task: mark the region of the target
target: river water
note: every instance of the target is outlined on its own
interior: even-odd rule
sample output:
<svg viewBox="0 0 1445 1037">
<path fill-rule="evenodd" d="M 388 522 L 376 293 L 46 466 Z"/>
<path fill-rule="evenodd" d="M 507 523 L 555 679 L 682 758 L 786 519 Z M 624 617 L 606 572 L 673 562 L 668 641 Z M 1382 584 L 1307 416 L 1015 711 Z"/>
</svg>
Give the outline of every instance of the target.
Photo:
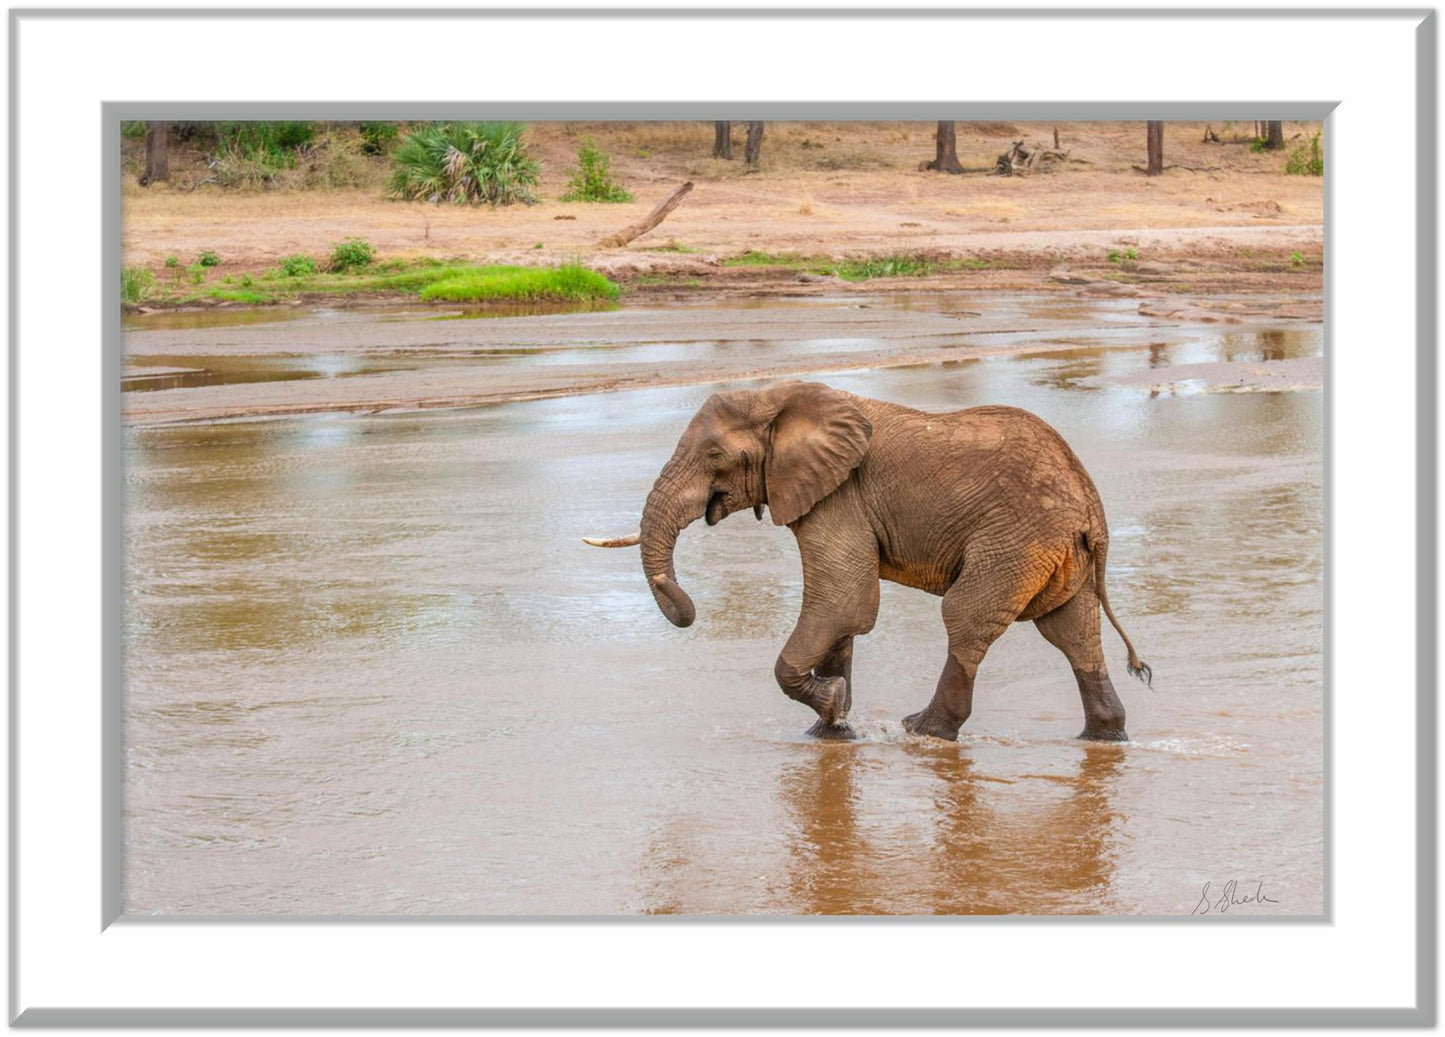
<svg viewBox="0 0 1445 1037">
<path fill-rule="evenodd" d="M 673 629 L 652 604 L 635 551 L 596 551 L 579 538 L 633 530 L 645 493 L 692 413 L 717 386 L 688 386 L 540 400 L 472 409 L 127 427 L 124 905 L 128 913 L 176 915 L 517 915 L 901 913 L 1190 914 L 1208 882 L 1212 912 L 1227 881 L 1270 902 L 1235 905 L 1235 914 L 1320 914 L 1324 909 L 1323 392 L 1218 392 L 1186 379 L 1161 392 L 1110 378 L 1217 362 L 1245 364 L 1320 356 L 1319 324 L 1147 326 L 1092 336 L 1109 304 L 1078 303 L 1078 348 L 824 375 L 836 387 L 935 411 L 1002 402 L 1034 410 L 1060 430 L 1091 471 L 1109 513 L 1111 603 L 1154 673 L 1153 690 L 1124 676 L 1122 645 L 1106 626 L 1104 648 L 1129 715 L 1127 745 L 1081 744 L 1081 703 L 1065 659 L 1025 623 L 995 643 L 978 674 L 974 711 L 957 745 L 907 736 L 900 719 L 928 701 L 946 651 L 937 597 L 884 583 L 879 624 L 855 646 L 854 741 L 819 743 L 802 736 L 813 716 L 778 691 L 771 668 L 801 603 L 801 569 L 790 533 L 744 514 L 683 532 L 676 567 L 699 609 L 693 628 Z M 336 328 L 350 342 L 367 329 L 353 318 Z"/>
</svg>

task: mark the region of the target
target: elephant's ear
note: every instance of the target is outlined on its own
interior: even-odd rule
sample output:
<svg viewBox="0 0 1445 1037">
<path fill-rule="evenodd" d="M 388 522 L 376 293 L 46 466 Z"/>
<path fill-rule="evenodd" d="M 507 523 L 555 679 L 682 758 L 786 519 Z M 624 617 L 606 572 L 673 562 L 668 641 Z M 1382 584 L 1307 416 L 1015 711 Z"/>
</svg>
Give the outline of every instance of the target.
<svg viewBox="0 0 1445 1037">
<path fill-rule="evenodd" d="M 799 519 L 843 483 L 864 457 L 872 431 L 871 424 L 849 396 L 820 383 L 786 382 L 763 391 L 762 396 L 769 410 L 777 408 L 771 426 L 770 448 L 765 471 L 768 506 L 775 524 L 786 525 Z"/>
</svg>

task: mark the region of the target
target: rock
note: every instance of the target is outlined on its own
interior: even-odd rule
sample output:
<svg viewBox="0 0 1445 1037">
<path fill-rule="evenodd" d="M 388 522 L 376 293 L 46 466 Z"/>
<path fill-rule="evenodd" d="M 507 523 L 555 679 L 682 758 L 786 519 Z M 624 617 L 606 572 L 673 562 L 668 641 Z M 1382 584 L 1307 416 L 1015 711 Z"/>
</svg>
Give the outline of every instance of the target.
<svg viewBox="0 0 1445 1037">
<path fill-rule="evenodd" d="M 797 276 L 796 280 L 801 283 L 815 284 L 830 283 L 837 283 L 841 280 L 836 277 L 828 275 L 822 275 L 805 272 L 801 272 Z"/>
<path fill-rule="evenodd" d="M 1148 276 L 1165 276 L 1172 272 L 1172 268 L 1165 264 L 1157 262 L 1147 262 L 1145 263 L 1138 263 L 1135 268 L 1135 272 L 1141 275 Z"/>
<path fill-rule="evenodd" d="M 1073 273 L 1067 267 L 1058 267 L 1051 270 L 1048 275 L 1049 279 L 1058 283 L 1084 285 L 1092 283 L 1094 279 Z"/>
<path fill-rule="evenodd" d="M 1133 286 L 1117 282 L 1104 280 L 1090 283 L 1080 288 L 1076 294 L 1083 296 L 1135 297 L 1140 294 Z"/>
</svg>

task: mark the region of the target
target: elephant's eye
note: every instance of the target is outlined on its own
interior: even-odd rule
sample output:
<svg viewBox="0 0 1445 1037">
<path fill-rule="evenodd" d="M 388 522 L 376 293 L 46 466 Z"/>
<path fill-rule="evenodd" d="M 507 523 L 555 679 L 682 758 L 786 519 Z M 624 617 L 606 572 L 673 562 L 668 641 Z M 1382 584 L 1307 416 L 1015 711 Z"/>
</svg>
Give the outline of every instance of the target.
<svg viewBox="0 0 1445 1037">
<path fill-rule="evenodd" d="M 713 446 L 707 450 L 706 455 L 709 460 L 716 461 L 723 459 L 725 452 L 720 446 Z"/>
</svg>

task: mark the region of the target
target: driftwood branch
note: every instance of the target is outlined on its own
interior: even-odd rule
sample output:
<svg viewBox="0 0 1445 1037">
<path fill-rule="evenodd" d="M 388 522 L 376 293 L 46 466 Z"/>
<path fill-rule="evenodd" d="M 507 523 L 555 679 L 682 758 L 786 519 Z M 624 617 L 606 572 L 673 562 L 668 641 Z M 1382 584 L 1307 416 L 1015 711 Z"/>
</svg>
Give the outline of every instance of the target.
<svg viewBox="0 0 1445 1037">
<path fill-rule="evenodd" d="M 1049 150 L 1041 146 L 1030 150 L 1024 147 L 1024 141 L 1014 141 L 1010 150 L 998 157 L 992 174 L 1004 176 L 1027 176 L 1034 172 L 1048 172 L 1069 159 L 1069 153 L 1056 150 Z"/>
<path fill-rule="evenodd" d="M 681 202 L 694 186 L 689 180 L 673 191 L 644 219 L 602 239 L 598 244 L 598 248 L 614 248 L 623 247 L 633 240 L 653 229 L 663 221 Z"/>
<path fill-rule="evenodd" d="M 1162 166 L 1162 170 L 1180 169 L 1191 172 L 1201 173 L 1224 172 L 1223 167 L 1215 166 L 1198 167 L 1182 164 L 1170 164 Z M 1148 175 L 1149 171 L 1146 167 L 1135 164 L 1131 164 L 1131 170 Z"/>
</svg>

